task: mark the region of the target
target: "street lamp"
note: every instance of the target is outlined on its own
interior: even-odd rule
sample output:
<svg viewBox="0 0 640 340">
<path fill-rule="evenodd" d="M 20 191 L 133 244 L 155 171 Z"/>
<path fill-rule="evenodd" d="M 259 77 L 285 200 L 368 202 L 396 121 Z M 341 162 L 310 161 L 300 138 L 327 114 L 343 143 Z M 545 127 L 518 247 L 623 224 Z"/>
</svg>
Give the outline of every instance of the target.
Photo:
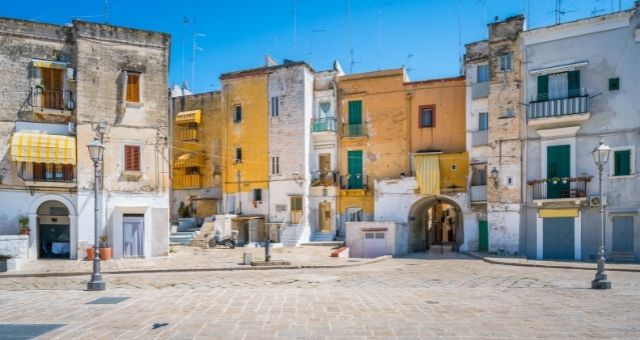
<svg viewBox="0 0 640 340">
<path fill-rule="evenodd" d="M 603 183 L 602 179 L 605 166 L 609 159 L 611 151 L 610 147 L 600 142 L 598 146 L 596 146 L 592 152 L 593 157 L 599 172 L 599 186 L 600 208 L 601 219 L 600 234 L 600 245 L 597 256 L 597 272 L 593 281 L 592 282 L 592 289 L 611 289 L 611 282 L 607 279 L 607 275 L 605 269 L 604 229 L 605 223 L 604 204 L 603 195 Z"/>
<path fill-rule="evenodd" d="M 99 240 L 99 213 L 98 198 L 100 166 L 102 162 L 104 147 L 97 137 L 92 142 L 87 145 L 90 157 L 94 164 L 94 229 L 95 234 L 94 249 L 93 271 L 92 273 L 91 280 L 88 284 L 87 289 L 91 291 L 98 291 L 105 290 L 106 286 L 105 282 L 102 279 L 102 275 L 100 271 L 100 255 L 98 246 Z"/>
<path fill-rule="evenodd" d="M 497 186 L 498 184 L 499 169 L 498 171 L 495 166 L 493 168 L 490 172 L 491 177 L 493 180 L 495 185 Z"/>
</svg>

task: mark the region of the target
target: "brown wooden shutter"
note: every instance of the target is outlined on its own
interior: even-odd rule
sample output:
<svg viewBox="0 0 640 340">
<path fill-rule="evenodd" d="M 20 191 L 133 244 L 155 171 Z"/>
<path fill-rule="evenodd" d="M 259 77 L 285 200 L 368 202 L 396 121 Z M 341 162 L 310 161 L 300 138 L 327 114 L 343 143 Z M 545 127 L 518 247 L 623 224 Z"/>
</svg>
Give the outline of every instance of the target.
<svg viewBox="0 0 640 340">
<path fill-rule="evenodd" d="M 140 171 L 140 147 L 133 145 L 125 145 L 125 171 Z"/>
<path fill-rule="evenodd" d="M 140 74 L 128 73 L 127 76 L 127 82 L 126 101 L 129 102 L 138 103 L 140 100 L 140 94 L 139 92 L 140 88 L 139 84 Z"/>
</svg>

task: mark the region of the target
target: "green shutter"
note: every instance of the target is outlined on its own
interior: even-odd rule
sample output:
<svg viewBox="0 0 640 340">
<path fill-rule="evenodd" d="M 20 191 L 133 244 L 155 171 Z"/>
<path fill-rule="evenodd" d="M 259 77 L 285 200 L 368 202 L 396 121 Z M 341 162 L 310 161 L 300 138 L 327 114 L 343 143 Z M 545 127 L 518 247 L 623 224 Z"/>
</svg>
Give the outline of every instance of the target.
<svg viewBox="0 0 640 340">
<path fill-rule="evenodd" d="M 547 198 L 561 198 L 566 194 L 569 189 L 570 183 L 563 183 L 562 180 L 558 180 L 554 185 L 552 179 L 555 178 L 561 179 L 570 176 L 570 145 L 559 145 L 557 146 L 551 146 L 547 147 L 547 176 L 548 180 L 547 187 Z"/>
<path fill-rule="evenodd" d="M 350 101 L 348 107 L 349 111 L 348 122 L 350 124 L 361 124 L 362 122 L 362 102 L 360 101 Z"/>
<path fill-rule="evenodd" d="M 347 155 L 348 159 L 348 172 L 349 176 L 348 181 L 348 189 L 361 189 L 363 185 L 363 151 L 358 150 L 356 151 L 348 151 Z"/>
<path fill-rule="evenodd" d="M 483 220 L 477 222 L 479 222 L 479 251 L 484 252 L 488 251 L 488 225 L 487 221 L 481 221 Z"/>
<path fill-rule="evenodd" d="M 577 71 L 571 71 L 567 73 L 568 85 L 568 96 L 571 97 L 575 97 L 580 96 L 580 71 L 576 70 Z"/>
<path fill-rule="evenodd" d="M 542 76 L 538 76 L 538 95 L 537 100 L 542 101 L 544 101 L 548 100 L 548 75 L 540 75 Z"/>
<path fill-rule="evenodd" d="M 623 150 L 621 151 L 614 151 L 614 176 L 625 176 L 630 175 L 630 168 L 631 150 Z"/>
</svg>

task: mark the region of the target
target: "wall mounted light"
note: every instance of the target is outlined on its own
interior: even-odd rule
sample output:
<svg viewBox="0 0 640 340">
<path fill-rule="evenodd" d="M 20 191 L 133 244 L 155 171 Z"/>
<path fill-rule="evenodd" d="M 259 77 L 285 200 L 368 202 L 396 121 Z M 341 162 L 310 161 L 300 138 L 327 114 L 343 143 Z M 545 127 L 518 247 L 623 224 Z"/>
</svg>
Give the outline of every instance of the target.
<svg viewBox="0 0 640 340">
<path fill-rule="evenodd" d="M 494 166 L 493 168 L 490 172 L 491 177 L 494 181 L 494 184 L 497 185 L 498 185 L 498 182 L 499 170 L 497 170 Z"/>
</svg>

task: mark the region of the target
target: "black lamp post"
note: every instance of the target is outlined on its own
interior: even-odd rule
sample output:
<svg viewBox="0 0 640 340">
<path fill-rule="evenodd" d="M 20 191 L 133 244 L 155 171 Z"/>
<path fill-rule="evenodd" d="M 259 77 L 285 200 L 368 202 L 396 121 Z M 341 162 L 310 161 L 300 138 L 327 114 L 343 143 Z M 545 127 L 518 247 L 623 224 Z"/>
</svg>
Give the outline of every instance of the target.
<svg viewBox="0 0 640 340">
<path fill-rule="evenodd" d="M 605 250 L 604 246 L 605 220 L 603 193 L 603 174 L 605 166 L 609 159 L 611 151 L 610 147 L 600 142 L 598 146 L 596 146 L 592 152 L 593 157 L 599 172 L 599 186 L 600 208 L 601 219 L 600 232 L 600 246 L 597 255 L 597 272 L 594 279 L 591 283 L 592 289 L 611 289 L 611 282 L 607 279 L 607 275 L 605 269 Z"/>
<path fill-rule="evenodd" d="M 91 291 L 100 291 L 106 289 L 106 284 L 102 279 L 102 275 L 100 271 L 100 256 L 98 244 L 99 242 L 99 210 L 98 199 L 99 181 L 104 148 L 99 139 L 95 138 L 92 142 L 87 145 L 90 157 L 94 164 L 94 229 L 95 234 L 94 249 L 93 271 L 92 273 L 91 280 L 88 284 L 87 289 Z"/>
</svg>

